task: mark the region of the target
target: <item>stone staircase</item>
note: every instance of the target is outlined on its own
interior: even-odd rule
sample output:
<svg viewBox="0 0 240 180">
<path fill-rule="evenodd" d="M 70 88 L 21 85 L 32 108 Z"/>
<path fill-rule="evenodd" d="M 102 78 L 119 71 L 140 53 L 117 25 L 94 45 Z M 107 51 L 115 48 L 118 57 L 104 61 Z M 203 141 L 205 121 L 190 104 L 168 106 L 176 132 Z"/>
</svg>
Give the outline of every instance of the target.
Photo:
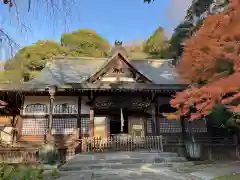
<svg viewBox="0 0 240 180">
<path fill-rule="evenodd" d="M 65 164 L 59 168 L 60 174 L 62 174 L 60 180 L 70 179 L 74 180 L 89 179 L 99 180 L 106 179 L 115 179 L 119 180 L 128 179 L 136 179 L 140 180 L 145 179 L 156 179 L 160 180 L 162 179 L 175 180 L 180 179 L 184 180 L 187 178 L 183 175 L 178 173 L 170 170 L 173 168 L 181 167 L 184 166 L 191 166 L 195 165 L 191 162 L 189 162 L 183 157 L 179 157 L 177 153 L 163 152 L 116 152 L 112 153 L 93 153 L 79 154 Z"/>
</svg>

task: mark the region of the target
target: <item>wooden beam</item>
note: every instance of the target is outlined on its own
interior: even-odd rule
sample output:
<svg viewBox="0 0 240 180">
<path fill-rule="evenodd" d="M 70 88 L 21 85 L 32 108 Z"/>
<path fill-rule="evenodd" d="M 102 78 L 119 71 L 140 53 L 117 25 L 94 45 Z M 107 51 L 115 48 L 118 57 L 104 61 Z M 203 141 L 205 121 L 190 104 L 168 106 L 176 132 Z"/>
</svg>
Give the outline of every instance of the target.
<svg viewBox="0 0 240 180">
<path fill-rule="evenodd" d="M 89 136 L 92 137 L 94 136 L 94 110 L 92 107 L 90 110 L 90 131 Z"/>
</svg>

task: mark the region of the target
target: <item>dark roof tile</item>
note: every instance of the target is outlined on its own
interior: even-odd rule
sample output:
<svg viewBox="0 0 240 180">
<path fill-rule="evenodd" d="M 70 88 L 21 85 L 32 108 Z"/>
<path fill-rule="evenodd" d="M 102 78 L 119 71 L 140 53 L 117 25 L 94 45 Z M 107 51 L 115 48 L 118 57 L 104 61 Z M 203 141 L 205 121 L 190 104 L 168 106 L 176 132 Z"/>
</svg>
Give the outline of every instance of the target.
<svg viewBox="0 0 240 180">
<path fill-rule="evenodd" d="M 59 57 L 61 58 L 56 58 L 55 62 L 46 66 L 42 71 L 39 76 L 34 79 L 24 84 L 29 88 L 43 88 L 49 86 L 53 86 L 62 87 L 67 84 L 83 83 L 95 73 L 105 66 L 112 58 L 107 59 L 105 58 L 99 58 L 77 57 L 78 58 L 70 57 Z M 176 73 L 174 68 L 168 63 L 172 60 L 165 61 L 155 60 L 129 60 L 133 67 L 134 67 L 141 73 L 153 81 L 154 84 L 159 85 L 171 85 L 171 84 L 175 85 L 179 84 L 176 79 Z"/>
</svg>

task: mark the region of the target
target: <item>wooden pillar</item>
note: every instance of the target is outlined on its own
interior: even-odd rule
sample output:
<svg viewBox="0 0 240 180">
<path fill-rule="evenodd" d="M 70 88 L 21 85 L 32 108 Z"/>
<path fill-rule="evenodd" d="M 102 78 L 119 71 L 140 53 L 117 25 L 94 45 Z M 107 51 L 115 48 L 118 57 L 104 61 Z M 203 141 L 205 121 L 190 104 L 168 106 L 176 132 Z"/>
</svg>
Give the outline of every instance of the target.
<svg viewBox="0 0 240 180">
<path fill-rule="evenodd" d="M 183 143 L 184 142 L 186 141 L 186 130 L 185 119 L 182 115 L 180 118 L 181 130 Z"/>
<path fill-rule="evenodd" d="M 79 96 L 78 99 L 78 110 L 77 125 L 77 137 L 76 138 L 78 139 L 82 137 L 80 137 L 81 135 L 81 96 Z"/>
<path fill-rule="evenodd" d="M 53 114 L 53 106 L 56 90 L 55 86 L 48 89 L 48 91 L 50 96 L 49 100 L 50 98 L 49 105 L 49 110 L 48 123 L 47 138 L 46 137 L 47 142 L 48 142 L 52 141 L 53 137 L 52 136 L 52 130 Z"/>
<path fill-rule="evenodd" d="M 157 135 L 157 130 L 156 115 L 156 105 L 155 104 L 151 104 L 151 110 L 152 114 L 151 112 L 152 118 L 152 135 L 155 136 Z"/>
<path fill-rule="evenodd" d="M 181 127 L 182 131 L 181 129 L 182 140 L 185 145 L 187 138 L 186 128 L 185 119 L 185 117 L 184 116 L 180 116 L 180 121 Z M 187 156 L 188 158 L 188 153 L 186 148 L 184 145 L 184 152 L 183 152 L 186 158 Z"/>
<path fill-rule="evenodd" d="M 89 136 L 92 137 L 94 136 L 94 109 L 92 108 L 90 108 L 90 129 Z"/>
<path fill-rule="evenodd" d="M 20 110 L 20 115 L 19 119 L 17 123 L 18 132 L 17 136 L 17 140 L 19 140 L 21 137 L 22 133 L 23 119 L 24 121 L 23 114 L 23 107 L 21 107 Z"/>
<path fill-rule="evenodd" d="M 24 118 L 23 117 L 24 106 L 25 96 L 23 95 L 21 99 L 21 106 L 19 110 L 20 112 L 19 111 L 20 114 L 17 124 L 18 131 L 17 136 L 17 141 L 20 140 L 20 139 L 22 135 L 22 130 Z"/>
</svg>

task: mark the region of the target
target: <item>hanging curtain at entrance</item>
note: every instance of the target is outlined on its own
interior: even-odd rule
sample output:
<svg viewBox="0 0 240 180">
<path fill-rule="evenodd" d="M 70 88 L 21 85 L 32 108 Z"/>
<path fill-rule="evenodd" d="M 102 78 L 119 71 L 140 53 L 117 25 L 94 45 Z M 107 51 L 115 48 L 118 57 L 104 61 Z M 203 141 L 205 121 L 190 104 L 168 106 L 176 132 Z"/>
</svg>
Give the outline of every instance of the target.
<svg viewBox="0 0 240 180">
<path fill-rule="evenodd" d="M 123 132 L 124 122 L 124 120 L 122 108 L 121 108 L 120 112 L 121 110 L 120 114 L 121 112 L 121 132 Z"/>
</svg>

